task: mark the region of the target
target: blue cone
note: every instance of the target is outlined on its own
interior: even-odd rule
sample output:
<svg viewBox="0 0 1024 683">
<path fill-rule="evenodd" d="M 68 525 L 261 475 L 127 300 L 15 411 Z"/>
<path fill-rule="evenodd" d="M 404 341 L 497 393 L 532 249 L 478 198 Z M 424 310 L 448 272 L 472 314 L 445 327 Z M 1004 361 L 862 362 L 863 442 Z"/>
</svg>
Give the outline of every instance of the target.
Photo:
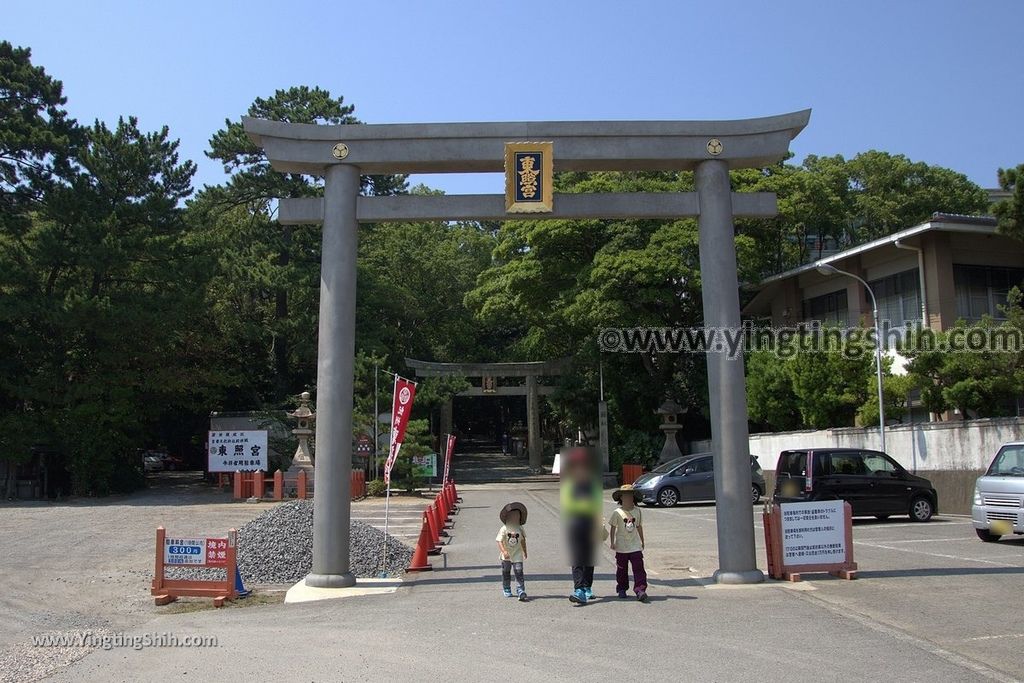
<svg viewBox="0 0 1024 683">
<path fill-rule="evenodd" d="M 236 565 L 235 580 L 235 589 L 238 597 L 243 598 L 248 596 L 251 591 L 245 588 L 237 566 Z"/>
</svg>

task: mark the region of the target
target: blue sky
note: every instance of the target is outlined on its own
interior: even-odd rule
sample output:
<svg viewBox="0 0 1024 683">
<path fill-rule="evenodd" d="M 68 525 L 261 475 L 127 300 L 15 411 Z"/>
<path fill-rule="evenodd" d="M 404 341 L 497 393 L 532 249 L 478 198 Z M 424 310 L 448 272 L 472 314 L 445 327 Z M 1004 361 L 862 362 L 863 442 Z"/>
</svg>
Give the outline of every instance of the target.
<svg viewBox="0 0 1024 683">
<path fill-rule="evenodd" d="M 222 168 L 202 155 L 210 136 L 227 117 L 238 118 L 255 98 L 295 84 L 319 85 L 345 97 L 364 122 L 747 118 L 813 108 L 810 126 L 792 143 L 797 157 L 881 149 L 959 170 L 984 187 L 996 186 L 996 168 L 1024 163 L 1024 69 L 1024 2 L 905 0 L 726 2 L 721 0 L 654 2 L 557 1 L 471 2 L 344 1 L 292 2 L 56 2 L 9 0 L 4 5 L 0 37 L 33 49 L 34 61 L 64 82 L 70 112 L 82 122 L 134 114 L 150 130 L 166 124 L 182 143 L 182 154 L 200 164 L 196 186 L 223 180 Z M 450 193 L 503 191 L 499 175 L 417 177 Z"/>
</svg>

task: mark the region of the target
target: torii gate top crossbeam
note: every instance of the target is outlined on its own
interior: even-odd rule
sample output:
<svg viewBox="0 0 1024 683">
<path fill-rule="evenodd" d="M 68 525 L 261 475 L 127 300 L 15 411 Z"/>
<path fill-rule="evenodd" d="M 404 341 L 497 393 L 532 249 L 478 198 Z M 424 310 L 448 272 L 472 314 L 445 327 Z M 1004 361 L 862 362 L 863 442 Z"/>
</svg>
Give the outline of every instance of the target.
<svg viewBox="0 0 1024 683">
<path fill-rule="evenodd" d="M 652 170 L 690 170 L 703 160 L 716 159 L 726 162 L 730 168 L 763 167 L 785 158 L 791 140 L 809 123 L 810 109 L 772 117 L 725 121 L 638 121 L 398 124 L 358 124 L 330 126 L 281 122 L 244 117 L 243 126 L 254 143 L 263 148 L 276 171 L 323 175 L 327 167 L 337 164 L 354 165 L 364 174 L 417 173 L 501 172 L 503 168 L 503 145 L 510 141 L 553 141 L 555 171 Z M 334 145 L 345 143 L 345 157 L 335 157 Z M 720 143 L 709 147 L 711 138 Z"/>
<path fill-rule="evenodd" d="M 469 377 L 481 377 L 485 376 L 502 377 L 557 376 L 563 374 L 568 365 L 568 358 L 551 361 L 483 363 L 448 363 L 425 361 L 406 358 L 405 365 L 414 370 L 418 377 L 454 376 Z"/>
</svg>

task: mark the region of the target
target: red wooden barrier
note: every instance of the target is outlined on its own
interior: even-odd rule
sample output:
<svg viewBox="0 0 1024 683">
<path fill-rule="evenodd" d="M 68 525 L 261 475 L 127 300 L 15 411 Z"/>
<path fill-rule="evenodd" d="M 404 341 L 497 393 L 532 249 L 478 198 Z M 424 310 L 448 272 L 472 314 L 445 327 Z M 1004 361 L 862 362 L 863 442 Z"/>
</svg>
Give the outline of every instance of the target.
<svg viewBox="0 0 1024 683">
<path fill-rule="evenodd" d="M 267 483 L 272 483 L 272 490 L 271 499 L 275 501 L 283 501 L 285 492 L 284 481 L 284 473 L 278 469 L 272 476 L 271 482 L 267 481 L 266 475 L 263 471 L 249 472 L 243 472 L 237 471 L 233 473 L 233 498 L 237 500 L 244 500 L 254 497 L 263 499 L 266 495 Z M 366 497 L 368 493 L 365 472 L 361 470 L 354 470 L 351 474 L 351 499 L 357 499 Z M 296 496 L 300 499 L 310 498 L 309 481 L 306 472 L 302 471 L 296 476 Z"/>
<path fill-rule="evenodd" d="M 366 489 L 365 472 L 360 469 L 352 471 L 351 476 L 351 498 L 354 499 L 366 497 Z"/>
<path fill-rule="evenodd" d="M 237 570 L 236 558 L 237 544 L 237 531 L 230 528 L 227 538 L 177 539 L 167 540 L 165 528 L 157 527 L 156 541 L 155 576 L 150 590 L 156 605 L 165 605 L 183 596 L 204 597 L 213 598 L 215 607 L 221 607 L 226 600 L 234 600 L 237 596 L 235 581 Z M 224 580 L 185 580 L 165 578 L 165 566 L 224 568 L 225 576 Z M 196 555 L 176 552 L 182 549 L 193 549 L 200 551 Z M 198 560 L 178 563 L 172 561 L 176 558 Z M 168 557 L 172 558 L 171 563 L 166 562 Z"/>
</svg>

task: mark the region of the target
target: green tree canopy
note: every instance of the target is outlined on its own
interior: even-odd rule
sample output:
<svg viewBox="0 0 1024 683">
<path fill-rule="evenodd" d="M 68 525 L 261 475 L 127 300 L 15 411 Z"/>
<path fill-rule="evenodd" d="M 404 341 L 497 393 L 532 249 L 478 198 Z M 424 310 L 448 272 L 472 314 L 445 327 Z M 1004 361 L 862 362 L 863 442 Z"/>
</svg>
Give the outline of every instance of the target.
<svg viewBox="0 0 1024 683">
<path fill-rule="evenodd" d="M 999 232 L 1024 241 L 1024 181 L 1024 163 L 1014 168 L 998 169 L 998 181 L 1001 189 L 1010 193 L 1009 197 L 994 204 L 992 210 L 998 221 Z"/>
</svg>

